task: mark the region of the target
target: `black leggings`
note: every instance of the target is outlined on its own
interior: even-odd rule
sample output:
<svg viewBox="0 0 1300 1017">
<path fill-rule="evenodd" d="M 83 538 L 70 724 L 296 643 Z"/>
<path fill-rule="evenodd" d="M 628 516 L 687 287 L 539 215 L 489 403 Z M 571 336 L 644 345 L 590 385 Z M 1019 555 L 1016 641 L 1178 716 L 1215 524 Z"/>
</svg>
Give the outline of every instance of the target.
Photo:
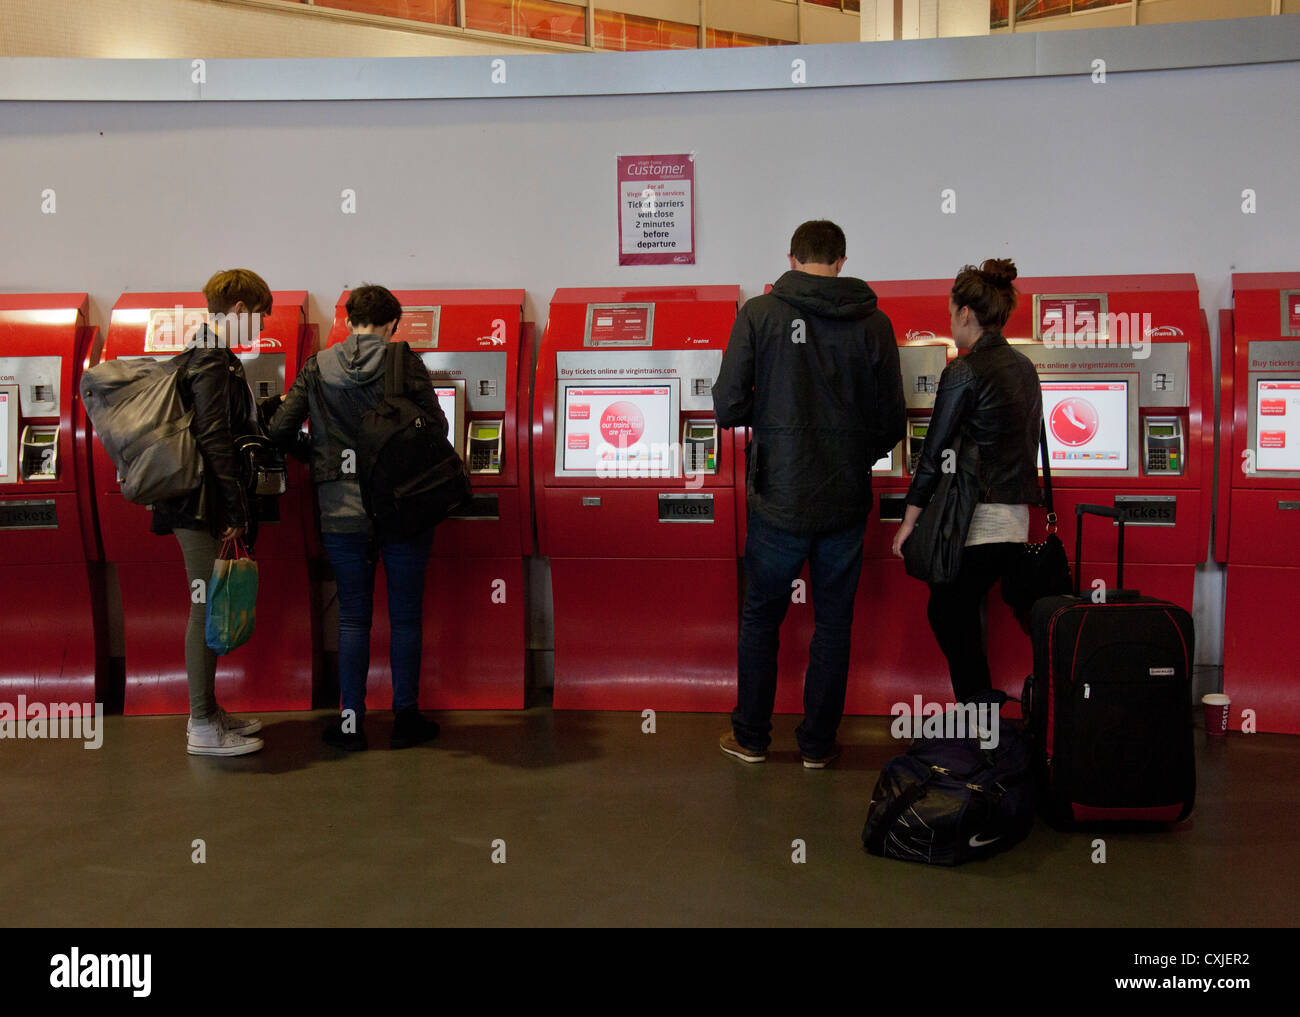
<svg viewBox="0 0 1300 1017">
<path fill-rule="evenodd" d="M 948 662 L 955 700 L 964 703 L 978 693 L 990 690 L 992 685 L 985 644 L 986 627 L 982 613 L 984 598 L 994 583 L 1000 581 L 1021 547 L 1017 542 L 974 545 L 965 547 L 957 580 L 949 586 L 931 586 L 927 614 L 932 631 Z"/>
</svg>

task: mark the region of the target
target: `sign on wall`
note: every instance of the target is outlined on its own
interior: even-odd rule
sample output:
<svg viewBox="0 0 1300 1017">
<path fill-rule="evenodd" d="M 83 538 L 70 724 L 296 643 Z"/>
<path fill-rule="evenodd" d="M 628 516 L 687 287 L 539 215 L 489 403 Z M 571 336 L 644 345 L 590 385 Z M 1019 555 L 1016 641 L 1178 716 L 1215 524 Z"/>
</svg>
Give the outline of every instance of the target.
<svg viewBox="0 0 1300 1017">
<path fill-rule="evenodd" d="M 670 264 L 695 264 L 695 246 L 693 208 L 694 164 L 692 154 L 649 156 L 618 156 L 619 228 L 619 265 Z"/>
</svg>

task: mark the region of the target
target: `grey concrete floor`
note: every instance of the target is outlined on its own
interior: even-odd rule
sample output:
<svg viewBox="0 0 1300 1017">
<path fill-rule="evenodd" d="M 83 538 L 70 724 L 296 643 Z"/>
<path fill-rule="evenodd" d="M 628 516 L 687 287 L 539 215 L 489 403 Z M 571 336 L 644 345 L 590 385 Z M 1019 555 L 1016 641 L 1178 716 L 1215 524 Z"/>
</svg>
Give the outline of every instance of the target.
<svg viewBox="0 0 1300 1017">
<path fill-rule="evenodd" d="M 389 716 L 370 718 L 371 750 L 347 756 L 319 742 L 325 713 L 266 715 L 262 754 L 227 760 L 187 756 L 183 718 L 107 718 L 102 749 L 85 751 L 78 742 L 0 740 L 0 918 L 5 926 L 770 925 L 885 926 L 1291 926 L 1297 923 L 1300 778 L 1300 737 L 1235 734 L 1213 742 L 1197 731 L 1198 801 L 1191 820 L 1165 832 L 1059 833 L 1040 822 L 1025 842 L 988 861 L 949 870 L 874 858 L 862 851 L 859 832 L 880 765 L 906 747 L 890 738 L 887 718 L 848 718 L 840 730 L 846 753 L 834 770 L 802 769 L 791 734 L 797 718 L 777 717 L 774 750 L 765 764 L 748 766 L 721 755 L 715 744 L 727 721 L 722 715 L 659 713 L 656 734 L 643 734 L 639 714 L 556 712 L 543 706 L 516 713 L 440 713 L 444 733 L 436 743 L 400 752 L 388 750 Z M 805 842 L 806 863 L 792 862 L 795 839 Z M 1105 840 L 1106 863 L 1092 861 L 1098 836 Z M 494 841 L 504 841 L 505 864 L 493 862 Z M 207 860 L 195 864 L 195 840 L 203 841 Z"/>
</svg>

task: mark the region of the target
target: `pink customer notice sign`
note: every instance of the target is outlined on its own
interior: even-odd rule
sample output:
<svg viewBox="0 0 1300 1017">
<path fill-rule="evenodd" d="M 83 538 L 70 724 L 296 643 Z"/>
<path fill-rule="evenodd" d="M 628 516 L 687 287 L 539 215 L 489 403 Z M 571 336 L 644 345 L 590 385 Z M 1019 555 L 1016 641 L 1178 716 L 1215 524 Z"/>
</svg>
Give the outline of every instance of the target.
<svg viewBox="0 0 1300 1017">
<path fill-rule="evenodd" d="M 695 246 L 693 203 L 694 177 L 694 156 L 690 154 L 645 156 L 617 156 L 619 207 L 619 265 L 671 264 L 695 264 Z"/>
</svg>

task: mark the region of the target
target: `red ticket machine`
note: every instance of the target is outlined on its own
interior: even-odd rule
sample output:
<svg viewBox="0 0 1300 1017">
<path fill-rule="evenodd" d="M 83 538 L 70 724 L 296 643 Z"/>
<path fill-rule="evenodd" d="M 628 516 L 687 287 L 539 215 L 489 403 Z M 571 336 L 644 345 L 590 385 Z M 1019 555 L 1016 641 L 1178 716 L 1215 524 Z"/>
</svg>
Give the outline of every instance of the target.
<svg viewBox="0 0 1300 1017">
<path fill-rule="evenodd" d="M 87 294 L 0 295 L 0 646 L 0 702 L 16 704 L 20 695 L 30 704 L 102 702 L 105 696 L 107 637 L 100 571 L 100 556 L 85 441 L 86 419 L 78 394 L 81 369 L 95 333 L 87 324 Z"/>
<path fill-rule="evenodd" d="M 540 551 L 550 558 L 554 610 L 555 670 L 554 706 L 561 709 L 728 711 L 735 705 L 737 619 L 736 482 L 734 439 L 721 440 L 711 398 L 739 301 L 738 286 L 557 289 L 539 354 L 533 415 L 536 499 Z"/>
<path fill-rule="evenodd" d="M 233 712 L 311 709 L 313 677 L 319 666 L 319 625 L 310 595 L 308 560 L 313 512 L 307 470 L 290 457 L 288 492 L 279 499 L 280 522 L 262 522 L 254 549 L 260 570 L 255 634 L 247 644 L 219 659 L 216 686 L 220 705 Z M 126 670 L 125 713 L 135 715 L 189 712 L 183 639 L 191 596 L 176 539 L 150 533 L 151 513 L 144 507 L 126 502 L 121 496 L 115 469 L 99 441 L 92 443 L 97 503 L 106 560 L 114 567 L 121 596 Z M 207 315 L 202 293 L 125 293 L 113 308 L 107 332 L 92 350 L 90 363 L 126 357 L 166 358 L 184 350 L 185 337 Z M 306 322 L 306 292 L 273 292 L 273 313 L 261 321 L 259 335 L 241 337 L 233 347 L 242 362 L 252 392 L 259 399 L 287 391 L 303 361 L 316 347 L 316 333 Z"/>
<path fill-rule="evenodd" d="M 409 343 L 428 368 L 450 428 L 450 439 L 469 467 L 474 493 L 473 506 L 437 526 L 426 585 L 423 618 L 424 630 L 420 706 L 435 709 L 518 709 L 525 705 L 526 609 L 524 559 L 533 549 L 528 424 L 532 359 L 531 326 L 523 322 L 524 290 L 396 290 L 404 311 L 395 338 Z M 369 708 L 391 708 L 392 690 L 386 653 L 373 653 L 366 698 Z M 386 647 L 388 638 L 387 600 L 383 582 L 376 582 L 372 645 Z M 343 341 L 350 335 L 346 320 L 347 290 L 339 297 L 327 347 Z"/>
<path fill-rule="evenodd" d="M 1226 565 L 1223 690 L 1232 698 L 1231 727 L 1241 729 L 1243 710 L 1253 711 L 1256 730 L 1300 734 L 1300 641 L 1295 622 L 1300 586 L 1300 273 L 1233 275 L 1233 311 L 1221 311 L 1221 422 L 1218 506 L 1214 557 Z"/>
<path fill-rule="evenodd" d="M 1060 536 L 1073 556 L 1075 503 L 1103 503 L 1126 509 L 1126 586 L 1191 607 L 1195 570 L 1208 553 L 1213 448 L 1212 377 L 1207 328 L 1193 275 L 1018 279 L 1019 302 L 1003 333 L 1034 362 L 1042 381 Z M 938 379 L 947 360 L 957 355 L 949 333 L 950 279 L 872 283 L 896 333 L 908 410 L 907 432 L 899 447 L 873 470 L 878 505 L 867 525 L 864 567 L 855 612 L 846 713 L 888 714 L 894 703 L 908 703 L 919 693 L 927 701 L 949 701 L 952 691 L 945 661 L 926 622 L 927 586 L 907 576 L 890 549 L 932 411 Z M 995 590 L 988 599 L 988 653 L 995 684 L 1017 697 L 1032 666 L 1031 643 Z M 801 604 L 796 590 L 783 640 L 777 707 L 780 712 L 801 712 L 802 678 L 813 625 L 811 603 Z M 1082 587 L 1091 593 L 1093 580 L 1114 586 L 1116 537 L 1096 526 L 1087 533 Z M 1031 540 L 1044 537 L 1044 512 L 1031 512 Z"/>
</svg>

